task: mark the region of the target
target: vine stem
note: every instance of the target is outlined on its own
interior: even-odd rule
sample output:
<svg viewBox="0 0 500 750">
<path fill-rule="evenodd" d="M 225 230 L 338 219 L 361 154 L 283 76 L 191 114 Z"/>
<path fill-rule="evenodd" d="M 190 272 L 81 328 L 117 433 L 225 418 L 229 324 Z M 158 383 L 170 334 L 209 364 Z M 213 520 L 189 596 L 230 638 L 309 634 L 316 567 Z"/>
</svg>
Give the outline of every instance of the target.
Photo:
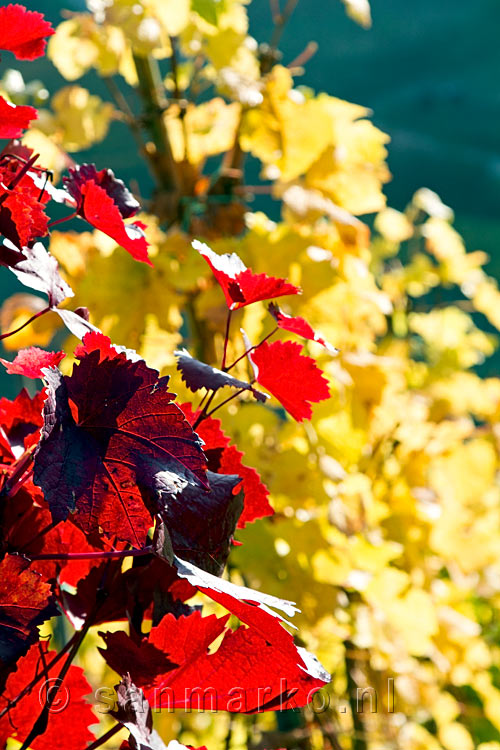
<svg viewBox="0 0 500 750">
<path fill-rule="evenodd" d="M 290 18 L 299 0 L 288 0 L 283 11 L 276 18 L 275 27 L 271 38 L 270 45 L 271 49 L 276 49 L 281 39 L 284 29 Z"/>
<path fill-rule="evenodd" d="M 31 323 L 35 320 L 51 310 L 51 306 L 47 306 L 47 307 L 43 309 L 36 313 L 32 316 L 20 326 L 14 330 L 0 335 L 0 341 L 15 334 Z"/>
<path fill-rule="evenodd" d="M 2 491 L 2 495 L 8 497 L 15 495 L 18 490 L 28 479 L 32 472 L 32 465 L 34 453 L 36 446 L 32 446 L 20 456 L 13 466 L 13 470 L 11 474 L 8 478 Z"/>
<path fill-rule="evenodd" d="M 44 553 L 37 555 L 30 556 L 30 560 L 82 560 L 89 559 L 93 560 L 98 559 L 122 559 L 129 556 L 136 557 L 144 556 L 152 553 L 153 549 L 149 546 L 139 550 L 134 549 L 130 550 L 116 550 L 100 552 L 68 553 Z"/>
<path fill-rule="evenodd" d="M 247 350 L 240 356 L 230 365 L 225 368 L 226 373 L 227 372 L 232 369 L 235 365 L 243 359 L 248 356 L 249 353 L 255 350 L 271 337 L 280 329 L 277 325 L 272 331 L 268 334 L 257 344 L 251 347 Z"/>
<path fill-rule="evenodd" d="M 210 396 L 203 407 L 203 408 L 192 426 L 193 430 L 208 416 L 221 406 L 222 404 L 226 403 L 227 399 L 209 413 L 208 410 L 216 395 L 216 390 L 213 390 Z M 225 372 L 228 368 L 225 366 L 227 354 L 227 350 L 229 339 L 230 329 L 232 314 L 232 310 L 228 310 L 225 333 L 223 353 L 222 357 L 221 370 Z M 200 407 L 204 403 L 208 394 L 208 390 L 200 403 Z"/>
<path fill-rule="evenodd" d="M 52 221 L 48 224 L 48 228 L 51 229 L 55 226 L 60 224 L 71 220 L 77 216 L 78 214 L 78 210 L 77 210 L 72 213 L 71 214 Z"/>
<path fill-rule="evenodd" d="M 230 327 L 232 314 L 232 310 L 229 309 L 228 312 L 226 324 L 225 336 L 223 354 L 222 359 L 221 368 L 224 372 L 226 369 L 226 362 L 227 350 L 229 339 Z"/>
<path fill-rule="evenodd" d="M 357 691 L 358 687 L 354 678 L 354 673 L 356 665 L 355 659 L 351 655 L 355 650 L 354 644 L 348 640 L 344 642 L 345 654 L 345 663 L 347 682 L 348 697 L 351 713 L 353 728 L 353 733 L 352 750 L 366 750 L 367 746 L 365 738 L 364 724 L 358 708 Z"/>
<path fill-rule="evenodd" d="M 95 740 L 91 745 L 87 746 L 86 750 L 96 750 L 120 731 L 124 727 L 118 723 L 112 727 L 103 735 Z"/>
<path fill-rule="evenodd" d="M 133 55 L 138 77 L 138 90 L 144 105 L 144 124 L 154 144 L 155 153 L 149 162 L 153 170 L 159 188 L 168 193 L 178 196 L 180 186 L 175 162 L 173 156 L 167 128 L 163 114 L 168 105 L 158 63 L 152 56 Z"/>
<path fill-rule="evenodd" d="M 241 388 L 214 407 L 211 411 L 206 413 L 204 417 L 209 417 L 215 412 L 223 406 L 247 390 L 246 388 Z"/>
<path fill-rule="evenodd" d="M 202 412 L 200 413 L 192 426 L 192 429 L 195 430 L 198 425 L 207 417 L 207 413 L 208 409 L 216 395 L 216 391 L 214 390 L 203 408 Z"/>
<path fill-rule="evenodd" d="M 79 649 L 94 620 L 98 604 L 87 618 L 81 631 L 78 632 L 65 661 L 58 675 L 57 682 L 55 682 L 50 692 L 47 691 L 46 701 L 30 732 L 23 743 L 20 750 L 28 750 L 34 739 L 44 733 L 46 729 L 51 707 Z"/>
</svg>

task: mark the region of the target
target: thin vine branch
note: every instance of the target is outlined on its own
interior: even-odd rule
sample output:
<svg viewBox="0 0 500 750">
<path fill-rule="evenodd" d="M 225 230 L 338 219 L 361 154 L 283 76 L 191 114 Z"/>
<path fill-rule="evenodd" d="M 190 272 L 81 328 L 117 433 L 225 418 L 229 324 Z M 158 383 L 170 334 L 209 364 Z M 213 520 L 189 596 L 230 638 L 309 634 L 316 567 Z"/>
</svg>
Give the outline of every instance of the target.
<svg viewBox="0 0 500 750">
<path fill-rule="evenodd" d="M 128 557 L 139 557 L 147 555 L 153 552 L 152 548 L 148 546 L 141 549 L 119 550 L 91 552 L 77 553 L 45 553 L 30 556 L 31 560 L 73 560 L 120 559 Z"/>
<path fill-rule="evenodd" d="M 17 328 L 12 331 L 5 333 L 0 335 L 0 340 L 3 340 L 17 333 L 28 325 L 33 322 L 40 317 L 51 310 L 51 306 L 47 306 L 47 307 L 43 309 L 36 313 L 27 320 Z"/>
<path fill-rule="evenodd" d="M 248 349 L 241 355 L 230 365 L 223 369 L 227 372 L 232 369 L 240 361 L 248 356 L 248 354 L 255 350 L 271 337 L 280 329 L 277 325 L 272 331 L 268 334 L 257 344 L 253 346 Z"/>
<path fill-rule="evenodd" d="M 118 723 L 115 725 L 103 735 L 95 740 L 91 745 L 87 746 L 86 750 L 96 750 L 103 745 L 110 739 L 117 734 L 120 730 L 124 728 L 121 724 Z"/>
<path fill-rule="evenodd" d="M 21 691 L 16 697 L 9 701 L 5 707 L 0 712 L 0 719 L 12 709 L 16 706 L 19 701 L 28 693 L 46 676 L 46 672 L 42 671 L 31 680 Z M 47 669 L 52 669 L 63 657 L 71 648 L 79 633 L 75 633 L 70 639 L 56 655 L 46 666 Z"/>
</svg>

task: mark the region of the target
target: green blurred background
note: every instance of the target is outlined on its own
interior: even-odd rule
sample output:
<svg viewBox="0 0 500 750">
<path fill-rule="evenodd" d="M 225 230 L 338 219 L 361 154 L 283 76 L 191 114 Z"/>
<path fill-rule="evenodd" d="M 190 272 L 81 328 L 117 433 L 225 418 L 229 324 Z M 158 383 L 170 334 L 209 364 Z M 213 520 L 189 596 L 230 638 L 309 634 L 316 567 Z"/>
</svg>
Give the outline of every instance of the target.
<svg viewBox="0 0 500 750">
<path fill-rule="evenodd" d="M 394 179 L 386 187 L 389 205 L 403 209 L 416 189 L 427 185 L 455 210 L 457 230 L 463 234 L 469 250 L 483 249 L 491 256 L 489 271 L 500 279 L 500 87 L 498 83 L 500 68 L 500 4 L 495 0 L 420 0 L 414 3 L 395 0 L 371 0 L 373 27 L 365 31 L 346 17 L 340 0 L 300 0 L 282 39 L 281 47 L 285 64 L 297 56 L 311 39 L 318 42 L 319 50 L 306 66 L 306 74 L 296 82 L 372 108 L 375 124 L 390 135 L 389 164 Z M 133 142 L 122 125 L 115 123 L 105 144 L 75 155 L 79 161 L 95 161 L 99 167 L 112 167 L 124 180 L 137 179 L 145 192 L 150 182 L 135 154 Z M 27 81 L 38 77 L 52 93 L 65 83 L 47 59 L 20 65 L 6 52 L 1 67 L 19 67 Z M 253 0 L 249 6 L 250 32 L 259 41 L 268 41 L 272 28 L 269 0 Z M 28 9 L 41 11 L 56 25 L 61 19 L 61 8 L 77 11 L 86 9 L 84 0 L 26 0 Z M 108 99 L 107 92 L 95 75 L 89 73 L 81 84 Z M 0 296 L 13 293 L 12 281 L 3 273 L 0 277 Z"/>
</svg>

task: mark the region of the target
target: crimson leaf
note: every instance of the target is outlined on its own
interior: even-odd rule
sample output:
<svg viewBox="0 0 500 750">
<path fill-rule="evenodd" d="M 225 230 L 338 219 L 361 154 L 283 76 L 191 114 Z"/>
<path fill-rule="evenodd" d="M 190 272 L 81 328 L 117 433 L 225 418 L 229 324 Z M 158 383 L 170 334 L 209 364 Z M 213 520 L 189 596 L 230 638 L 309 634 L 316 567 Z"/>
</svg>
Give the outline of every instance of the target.
<svg viewBox="0 0 500 750">
<path fill-rule="evenodd" d="M 309 340 L 317 342 L 327 349 L 332 354 L 337 354 L 339 351 L 323 338 L 322 335 L 315 331 L 305 319 L 299 316 L 290 316 L 285 313 L 274 303 L 270 303 L 268 310 L 275 319 L 279 328 L 289 331 Z"/>
<path fill-rule="evenodd" d="M 16 555 L 7 555 L 0 564 L 0 663 L 4 668 L 19 657 L 29 644 L 38 639 L 37 626 L 59 612 L 53 604 L 51 586 L 39 574 L 30 569 L 28 560 Z"/>
<path fill-rule="evenodd" d="M 65 352 L 49 352 L 37 347 L 31 347 L 20 350 L 12 362 L 0 358 L 0 362 L 5 366 L 8 374 L 19 374 L 29 378 L 42 378 L 43 374 L 42 369 L 50 367 L 57 367 L 65 356 Z"/>
<path fill-rule="evenodd" d="M 177 619 L 171 614 L 166 615 L 139 646 L 139 653 L 152 645 L 175 664 L 162 675 L 148 675 L 144 665 L 135 661 L 131 674 L 132 680 L 143 683 L 146 696 L 157 710 L 164 708 L 182 708 L 204 710 L 225 710 L 234 712 L 253 713 L 258 711 L 290 708 L 303 705 L 311 700 L 314 693 L 325 684 L 327 676 L 324 672 L 315 674 L 294 645 L 292 636 L 280 627 L 279 637 L 271 641 L 255 629 L 241 626 L 233 632 L 226 627 L 228 616 L 218 618 L 214 615 L 205 618 L 198 611 Z M 108 649 L 101 651 L 109 664 L 122 675 L 127 670 L 127 660 L 122 651 L 124 637 L 113 633 L 103 634 Z M 208 653 L 208 647 L 222 635 L 222 641 L 215 653 Z"/>
<path fill-rule="evenodd" d="M 0 138 L 7 139 L 16 138 L 22 136 L 22 131 L 28 128 L 30 122 L 38 117 L 36 109 L 33 107 L 24 105 L 16 106 L 12 104 L 0 96 Z"/>
<path fill-rule="evenodd" d="M 69 176 L 63 178 L 64 185 L 76 202 L 78 214 L 92 225 L 114 239 L 120 245 L 130 253 L 135 259 L 152 265 L 148 257 L 147 249 L 148 245 L 144 233 L 145 225 L 141 222 L 125 225 L 123 220 L 136 214 L 140 206 L 122 182 L 116 178 L 111 170 L 103 170 L 97 171 L 94 165 L 85 164 L 69 170 Z"/>
<path fill-rule="evenodd" d="M 256 370 L 256 380 L 269 391 L 297 421 L 308 419 L 312 416 L 311 402 L 318 402 L 329 398 L 328 382 L 312 358 L 301 355 L 302 345 L 298 343 L 287 341 L 277 341 L 270 344 L 266 342 L 259 345 L 252 353 L 248 355 Z"/>
<path fill-rule="evenodd" d="M 32 645 L 27 655 L 19 660 L 16 671 L 9 676 L 5 690 L 0 698 L 0 710 L 6 708 L 36 676 L 45 673 L 44 679 L 8 710 L 0 720 L 0 746 L 5 747 L 10 736 L 21 744 L 31 730 L 34 718 L 40 714 L 41 706 L 47 698 L 47 693 L 55 684 L 61 670 L 60 663 L 47 669 L 45 665 L 50 664 L 56 655 L 55 651 L 49 650 L 46 642 L 38 642 Z M 88 728 L 90 724 L 96 723 L 96 718 L 89 703 L 84 699 L 91 691 L 91 686 L 87 681 L 81 668 L 71 664 L 60 688 L 48 717 L 47 730 L 29 743 L 32 750 L 51 750 L 62 747 L 66 750 L 81 750 L 94 738 Z"/>
<path fill-rule="evenodd" d="M 18 59 L 27 60 L 32 60 L 43 55 L 45 51 L 47 37 L 55 33 L 50 23 L 46 21 L 41 13 L 27 10 L 22 4 L 10 4 L 0 8 L 0 49 L 11 51 Z"/>
<path fill-rule="evenodd" d="M 132 362 L 123 352 L 101 360 L 101 351 L 94 350 L 84 354 L 70 376 L 63 376 L 56 370 L 47 372 L 48 396 L 44 409 L 44 428 L 35 461 L 34 480 L 43 490 L 54 519 L 64 520 L 71 511 L 76 524 L 86 533 L 101 531 L 139 547 L 143 545 L 154 515 L 172 497 L 189 483 L 205 485 L 205 460 L 199 440 L 173 401 L 174 395 L 168 391 L 168 377 L 161 378 L 141 360 Z"/>
<path fill-rule="evenodd" d="M 246 267 L 242 260 L 235 253 L 219 255 L 213 251 L 204 243 L 194 240 L 192 245 L 205 259 L 222 289 L 228 306 L 230 310 L 235 310 L 257 301 L 272 299 L 279 296 L 299 294 L 301 290 L 285 280 L 286 279 L 270 277 L 265 274 L 256 274 Z"/>
</svg>

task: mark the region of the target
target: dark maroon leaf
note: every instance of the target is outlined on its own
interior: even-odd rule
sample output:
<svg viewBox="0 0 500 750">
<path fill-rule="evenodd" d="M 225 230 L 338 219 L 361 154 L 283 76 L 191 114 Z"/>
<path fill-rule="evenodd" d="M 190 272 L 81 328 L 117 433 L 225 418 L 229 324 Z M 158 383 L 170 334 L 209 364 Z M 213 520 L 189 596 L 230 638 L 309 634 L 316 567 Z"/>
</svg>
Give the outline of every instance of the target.
<svg viewBox="0 0 500 750">
<path fill-rule="evenodd" d="M 161 516 L 167 526 L 173 550 L 181 556 L 201 568 L 217 575 L 221 575 L 231 548 L 231 542 L 239 518 L 243 509 L 243 502 L 241 493 L 234 495 L 233 490 L 242 481 L 239 476 L 212 473 L 208 470 L 207 477 L 211 490 L 207 493 L 197 485 L 189 484 L 178 494 L 172 497 L 161 512 Z"/>
<path fill-rule="evenodd" d="M 231 440 L 222 430 L 220 420 L 213 417 L 205 417 L 196 428 L 198 436 L 203 440 L 209 470 L 223 475 L 232 474 L 240 476 L 242 480 L 241 484 L 236 486 L 233 492 L 242 492 L 244 497 L 244 509 L 238 521 L 238 528 L 244 528 L 246 524 L 274 513 L 273 509 L 269 503 L 269 492 L 256 470 L 242 463 L 243 453 L 234 445 L 230 445 Z M 190 424 L 194 424 L 201 411 L 193 411 L 190 404 L 185 403 L 180 406 Z"/>
<path fill-rule="evenodd" d="M 69 176 L 63 177 L 63 184 L 79 206 L 82 201 L 82 189 L 89 180 L 93 181 L 106 192 L 109 197 L 113 200 L 123 218 L 129 218 L 135 215 L 140 209 L 140 205 L 125 185 L 122 180 L 116 178 L 112 170 L 108 169 L 97 170 L 94 164 L 83 164 L 81 165 L 76 165 L 74 169 L 68 169 Z"/>
<path fill-rule="evenodd" d="M 180 350 L 175 352 L 177 359 L 177 367 L 181 373 L 182 379 L 191 391 L 195 392 L 200 389 L 205 388 L 214 391 L 227 386 L 251 391 L 253 396 L 260 402 L 265 402 L 268 396 L 257 390 L 249 383 L 232 377 L 230 374 L 202 362 L 194 358 L 185 350 Z"/>
<path fill-rule="evenodd" d="M 75 365 L 71 376 L 62 376 L 57 370 L 50 371 L 47 378 L 48 394 L 44 410 L 44 425 L 41 442 L 35 460 L 35 481 L 43 490 L 54 519 L 63 520 L 72 512 L 74 522 L 86 533 L 103 532 L 139 547 L 143 545 L 154 516 L 174 496 L 190 483 L 205 485 L 205 461 L 200 442 L 173 400 L 174 395 L 168 391 L 168 378 L 158 378 L 158 372 L 147 367 L 143 360 L 131 361 L 126 354 L 115 351 L 102 360 L 100 348 L 82 355 L 81 361 Z"/>
<path fill-rule="evenodd" d="M 153 724 L 151 708 L 142 691 L 132 681 L 128 673 L 116 688 L 117 694 L 117 709 L 111 713 L 130 733 L 128 744 L 131 750 L 167 750 L 167 746 L 163 742 L 161 738 L 153 728 Z M 160 656 L 162 652 L 157 652 Z"/>
</svg>

